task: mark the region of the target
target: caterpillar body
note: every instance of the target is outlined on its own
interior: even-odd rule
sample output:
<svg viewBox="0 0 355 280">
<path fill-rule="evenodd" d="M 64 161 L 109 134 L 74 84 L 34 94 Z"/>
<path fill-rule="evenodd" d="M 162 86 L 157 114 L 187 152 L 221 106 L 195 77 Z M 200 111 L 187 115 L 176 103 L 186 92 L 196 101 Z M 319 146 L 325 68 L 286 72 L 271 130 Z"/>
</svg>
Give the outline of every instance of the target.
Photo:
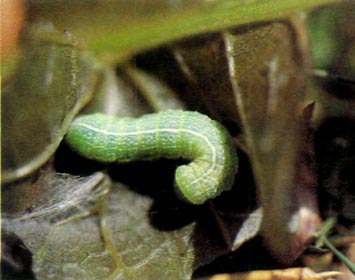
<svg viewBox="0 0 355 280">
<path fill-rule="evenodd" d="M 193 204 L 202 204 L 207 200 L 218 196 L 222 191 L 230 189 L 234 182 L 234 177 L 238 167 L 238 157 L 230 135 L 222 125 L 206 116 L 196 112 L 173 110 L 148 115 L 136 119 L 132 118 L 119 118 L 96 113 L 79 117 L 71 124 L 65 139 L 69 146 L 79 154 L 90 159 L 105 162 L 129 162 L 137 160 L 152 160 L 160 158 L 176 159 L 180 158 L 191 160 L 190 164 L 180 166 L 176 169 L 175 178 L 175 190 L 179 196 Z"/>
</svg>

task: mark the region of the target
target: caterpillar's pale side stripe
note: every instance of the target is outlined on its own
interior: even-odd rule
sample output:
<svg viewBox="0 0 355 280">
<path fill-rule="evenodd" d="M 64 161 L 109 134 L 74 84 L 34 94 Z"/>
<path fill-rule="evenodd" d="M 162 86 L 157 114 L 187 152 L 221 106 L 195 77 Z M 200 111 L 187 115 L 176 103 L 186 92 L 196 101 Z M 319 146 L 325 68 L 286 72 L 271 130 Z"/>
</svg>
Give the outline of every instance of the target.
<svg viewBox="0 0 355 280">
<path fill-rule="evenodd" d="M 208 176 L 215 167 L 216 163 L 216 151 L 214 147 L 207 137 L 200 133 L 187 129 L 179 128 L 181 129 L 163 129 L 149 130 L 145 130 L 137 132 L 124 132 L 120 133 L 112 132 L 105 130 L 98 129 L 90 125 L 83 123 L 78 122 L 76 125 L 84 127 L 89 129 L 98 133 L 101 133 L 105 135 L 122 136 L 136 135 L 145 134 L 154 134 L 157 132 L 169 132 L 176 133 L 180 131 L 184 131 L 191 134 L 196 136 L 199 137 L 204 140 L 211 150 L 212 152 L 212 159 L 211 163 L 212 163 L 208 170 L 201 176 L 197 178 L 193 181 L 190 183 L 192 184 L 196 183 L 201 180 Z"/>
<path fill-rule="evenodd" d="M 127 162 L 137 160 L 151 160 L 163 157 L 172 159 L 183 158 L 193 160 L 190 164 L 178 166 L 175 175 L 175 185 L 177 193 L 191 203 L 200 204 L 219 195 L 222 191 L 230 189 L 234 182 L 234 178 L 238 165 L 237 155 L 230 136 L 225 128 L 201 113 L 176 110 L 171 110 L 154 114 L 149 114 L 136 119 L 128 118 L 118 118 L 101 114 L 96 114 L 79 117 L 74 121 L 69 129 L 65 139 L 73 150 L 88 158 L 105 162 Z"/>
</svg>

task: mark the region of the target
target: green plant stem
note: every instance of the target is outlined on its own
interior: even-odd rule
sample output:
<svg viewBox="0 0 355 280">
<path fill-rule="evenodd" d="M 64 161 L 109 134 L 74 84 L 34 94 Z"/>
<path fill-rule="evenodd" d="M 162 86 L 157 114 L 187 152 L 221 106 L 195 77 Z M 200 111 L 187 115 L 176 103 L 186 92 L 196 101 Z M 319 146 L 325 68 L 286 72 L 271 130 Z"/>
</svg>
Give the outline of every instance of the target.
<svg viewBox="0 0 355 280">
<path fill-rule="evenodd" d="M 327 238 L 328 237 L 324 236 L 323 239 L 324 244 L 342 261 L 349 269 L 355 276 L 355 264 L 343 254 L 338 250 L 336 248 Z"/>
<path fill-rule="evenodd" d="M 332 229 L 336 222 L 336 218 L 332 217 L 327 219 L 317 233 L 318 237 L 317 241 L 315 245 L 316 248 L 319 248 L 323 245 L 324 241 L 324 237 L 325 239 L 326 237 L 331 229 Z"/>
<path fill-rule="evenodd" d="M 336 218 L 332 217 L 326 220 L 323 225 L 319 230 L 317 234 L 318 235 L 318 239 L 315 245 L 316 248 L 320 248 L 323 244 L 331 251 L 348 267 L 351 272 L 355 275 L 355 264 L 349 259 L 341 252 L 337 249 L 327 237 L 327 236 L 330 231 L 334 226 L 336 223 Z"/>
</svg>

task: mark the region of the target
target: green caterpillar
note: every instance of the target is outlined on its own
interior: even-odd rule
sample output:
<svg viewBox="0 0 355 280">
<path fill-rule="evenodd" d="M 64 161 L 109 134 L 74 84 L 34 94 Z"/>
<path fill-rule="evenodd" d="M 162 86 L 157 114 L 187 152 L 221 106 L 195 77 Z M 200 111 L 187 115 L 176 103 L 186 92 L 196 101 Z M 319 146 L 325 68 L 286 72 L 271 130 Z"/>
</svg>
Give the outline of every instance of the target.
<svg viewBox="0 0 355 280">
<path fill-rule="evenodd" d="M 79 117 L 72 123 L 66 136 L 66 141 L 72 149 L 87 158 L 104 162 L 129 162 L 137 160 L 151 160 L 163 157 L 170 159 L 184 158 L 193 162 L 178 167 L 175 174 L 175 189 L 179 196 L 193 204 L 202 204 L 207 200 L 218 196 L 222 191 L 230 189 L 234 182 L 234 177 L 238 167 L 238 159 L 235 147 L 233 145 L 231 137 L 223 126 L 204 115 L 194 112 L 175 110 L 171 110 L 163 112 L 148 114 L 136 119 L 130 118 L 120 118 L 99 114 L 86 115 Z"/>
</svg>

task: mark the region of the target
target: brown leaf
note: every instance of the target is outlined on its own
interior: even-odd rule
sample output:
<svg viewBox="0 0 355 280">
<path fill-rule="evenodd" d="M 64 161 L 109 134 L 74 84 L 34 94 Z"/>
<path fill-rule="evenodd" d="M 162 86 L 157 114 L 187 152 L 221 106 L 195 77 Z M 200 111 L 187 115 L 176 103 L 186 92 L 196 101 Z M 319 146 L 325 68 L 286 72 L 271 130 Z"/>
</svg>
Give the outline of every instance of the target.
<svg viewBox="0 0 355 280">
<path fill-rule="evenodd" d="M 257 26 L 253 29 L 238 30 L 225 34 L 231 79 L 238 109 L 241 117 L 245 140 L 250 151 L 254 173 L 260 192 L 260 196 L 264 218 L 262 227 L 263 235 L 272 252 L 283 262 L 290 262 L 301 253 L 312 236 L 319 223 L 315 198 L 314 194 L 309 196 L 314 190 L 314 175 L 307 165 L 302 150 L 306 139 L 302 129 L 300 116 L 306 87 L 306 77 L 309 70 L 307 51 L 304 29 L 301 21 L 297 19 Z M 309 198 L 308 203 L 298 198 L 296 194 Z"/>
</svg>

